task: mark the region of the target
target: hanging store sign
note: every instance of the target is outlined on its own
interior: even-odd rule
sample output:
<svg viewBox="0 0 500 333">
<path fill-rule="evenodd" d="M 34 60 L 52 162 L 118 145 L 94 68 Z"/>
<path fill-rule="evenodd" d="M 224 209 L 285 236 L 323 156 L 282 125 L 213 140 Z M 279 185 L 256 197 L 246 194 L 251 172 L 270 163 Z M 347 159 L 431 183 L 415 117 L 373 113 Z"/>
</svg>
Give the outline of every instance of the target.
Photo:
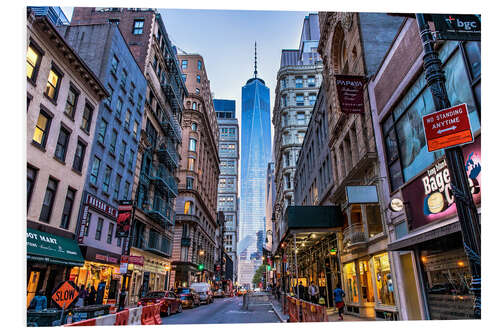
<svg viewBox="0 0 500 333">
<path fill-rule="evenodd" d="M 402 189 L 402 194 L 405 202 L 408 202 L 409 206 L 411 219 L 409 223 L 409 229 L 413 230 L 433 222 L 449 218 L 456 214 L 456 208 L 453 193 L 451 187 L 451 178 L 445 159 L 440 159 L 425 171 L 425 173 L 418 177 Z M 465 145 L 462 150 L 464 155 L 465 166 L 469 180 L 469 185 L 474 201 L 476 205 L 480 204 L 481 198 L 480 190 L 481 180 L 481 163 L 480 137 L 475 140 L 473 144 Z"/>
<path fill-rule="evenodd" d="M 123 238 L 128 237 L 130 229 L 132 215 L 133 207 L 133 200 L 120 200 L 118 210 L 117 224 L 116 235 L 117 238 Z"/>
<path fill-rule="evenodd" d="M 121 258 L 120 262 L 123 263 L 127 263 L 142 266 L 144 266 L 144 257 L 142 256 L 132 256 L 122 255 Z"/>
<path fill-rule="evenodd" d="M 404 209 L 404 204 L 402 200 L 398 198 L 393 198 L 390 203 L 389 208 L 390 210 L 394 212 L 398 212 Z"/>
<path fill-rule="evenodd" d="M 447 40 L 470 41 L 481 41 L 481 15 L 467 15 L 445 14 L 432 14 L 432 19 L 435 25 L 438 39 Z"/>
<path fill-rule="evenodd" d="M 346 186 L 346 190 L 347 200 L 348 204 L 359 204 L 374 203 L 378 203 L 379 201 L 376 185 L 369 185 L 367 186 Z"/>
<path fill-rule="evenodd" d="M 361 76 L 341 75 L 335 75 L 335 79 L 337 90 L 338 99 L 340 104 L 340 112 L 350 114 L 353 113 L 364 113 L 364 89 L 365 77 Z"/>
<path fill-rule="evenodd" d="M 86 203 L 89 207 L 94 209 L 103 214 L 108 216 L 109 217 L 114 220 L 116 220 L 118 216 L 118 210 L 114 207 L 111 206 L 105 202 L 101 200 L 90 194 L 87 194 Z"/>
<path fill-rule="evenodd" d="M 472 142 L 474 140 L 471 128 L 467 107 L 465 103 L 459 105 L 423 116 L 422 120 L 423 122 L 428 151 L 430 152 Z"/>
</svg>

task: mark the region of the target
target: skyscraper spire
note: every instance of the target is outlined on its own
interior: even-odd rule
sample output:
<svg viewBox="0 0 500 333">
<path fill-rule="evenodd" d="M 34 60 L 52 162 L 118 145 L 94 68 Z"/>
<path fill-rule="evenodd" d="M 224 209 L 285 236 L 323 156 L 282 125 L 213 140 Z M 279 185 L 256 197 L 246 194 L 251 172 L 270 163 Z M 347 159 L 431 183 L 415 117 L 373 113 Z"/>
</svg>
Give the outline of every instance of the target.
<svg viewBox="0 0 500 333">
<path fill-rule="evenodd" d="M 257 78 L 257 55 L 256 44 L 256 40 L 255 42 L 255 53 L 254 68 L 254 77 Z"/>
</svg>

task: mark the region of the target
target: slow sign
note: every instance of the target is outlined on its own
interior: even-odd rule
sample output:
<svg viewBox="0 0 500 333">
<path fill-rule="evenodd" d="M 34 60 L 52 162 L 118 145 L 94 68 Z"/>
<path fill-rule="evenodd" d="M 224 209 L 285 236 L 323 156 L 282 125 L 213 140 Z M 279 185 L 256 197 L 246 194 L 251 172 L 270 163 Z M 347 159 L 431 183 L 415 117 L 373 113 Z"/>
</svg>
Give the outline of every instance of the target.
<svg viewBox="0 0 500 333">
<path fill-rule="evenodd" d="M 52 295 L 52 299 L 61 309 L 65 309 L 72 305 L 76 300 L 78 296 L 78 289 L 76 285 L 71 281 L 63 281 Z"/>
<path fill-rule="evenodd" d="M 473 142 L 474 138 L 472 132 L 467 107 L 465 103 L 442 110 L 423 116 L 422 119 L 429 152 L 442 149 Z"/>
</svg>

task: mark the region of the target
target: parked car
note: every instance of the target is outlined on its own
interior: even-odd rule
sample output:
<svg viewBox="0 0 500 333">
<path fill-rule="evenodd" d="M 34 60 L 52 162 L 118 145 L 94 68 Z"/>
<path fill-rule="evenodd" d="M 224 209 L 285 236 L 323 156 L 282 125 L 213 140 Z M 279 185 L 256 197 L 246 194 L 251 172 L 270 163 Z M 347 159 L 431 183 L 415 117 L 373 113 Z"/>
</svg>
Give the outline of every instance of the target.
<svg viewBox="0 0 500 333">
<path fill-rule="evenodd" d="M 180 298 L 183 307 L 188 308 L 186 307 L 193 308 L 195 307 L 193 306 L 199 306 L 200 304 L 200 297 L 198 293 L 193 289 L 191 288 L 183 287 L 181 288 L 177 288 L 175 291 L 176 296 Z"/>
<path fill-rule="evenodd" d="M 176 296 L 173 292 L 169 291 L 157 291 L 153 292 L 150 292 L 140 299 L 137 304 L 139 306 L 144 306 L 161 303 L 160 312 L 161 316 L 164 314 L 168 316 L 173 313 L 178 313 L 182 312 L 182 303 L 180 298 Z"/>
<path fill-rule="evenodd" d="M 214 297 L 225 297 L 225 294 L 223 290 L 221 289 L 219 289 L 214 292 Z"/>
<path fill-rule="evenodd" d="M 213 303 L 213 295 L 209 284 L 205 282 L 200 282 L 198 283 L 192 283 L 190 287 L 196 291 L 199 295 L 200 299 L 200 302 L 202 302 L 206 304 Z"/>
</svg>

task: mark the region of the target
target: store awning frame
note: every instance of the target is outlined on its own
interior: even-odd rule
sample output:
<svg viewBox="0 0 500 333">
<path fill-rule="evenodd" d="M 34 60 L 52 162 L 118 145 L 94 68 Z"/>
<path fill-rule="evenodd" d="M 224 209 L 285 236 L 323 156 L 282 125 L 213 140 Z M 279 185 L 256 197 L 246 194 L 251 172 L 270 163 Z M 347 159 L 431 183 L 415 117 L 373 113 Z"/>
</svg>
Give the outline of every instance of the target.
<svg viewBox="0 0 500 333">
<path fill-rule="evenodd" d="M 49 264 L 54 264 L 70 266 L 83 266 L 85 261 L 78 245 L 75 240 L 32 229 L 27 227 L 27 260 L 41 262 Z"/>
</svg>

